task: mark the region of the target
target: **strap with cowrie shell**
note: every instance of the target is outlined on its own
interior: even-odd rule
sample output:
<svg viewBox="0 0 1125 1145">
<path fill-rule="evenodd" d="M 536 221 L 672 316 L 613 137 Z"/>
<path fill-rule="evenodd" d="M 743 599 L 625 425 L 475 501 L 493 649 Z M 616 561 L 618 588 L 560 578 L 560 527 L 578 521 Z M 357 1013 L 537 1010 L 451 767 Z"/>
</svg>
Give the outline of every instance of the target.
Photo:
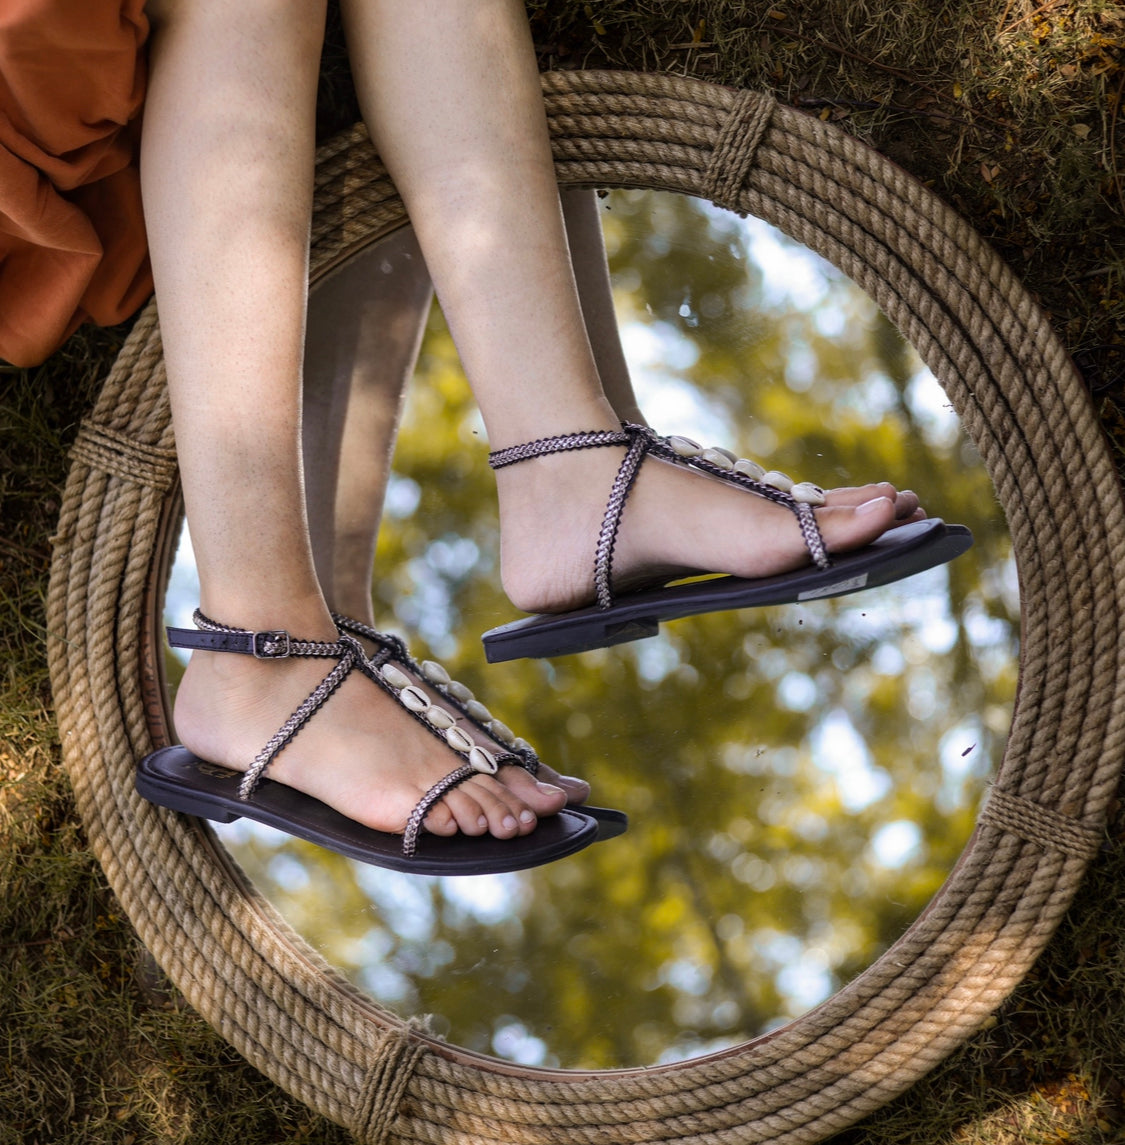
<svg viewBox="0 0 1125 1145">
<path fill-rule="evenodd" d="M 716 447 L 706 448 L 683 436 L 660 437 L 649 427 L 626 422 L 620 431 L 592 431 L 545 438 L 493 452 L 489 456 L 490 467 L 497 469 L 531 458 L 570 450 L 624 445 L 628 447 L 611 488 L 595 552 L 594 586 L 598 605 L 604 610 L 613 606 L 612 565 L 614 548 L 626 502 L 644 458 L 649 455 L 683 466 L 694 468 L 783 506 L 794 513 L 805 544 L 814 563 L 824 570 L 832 565 L 813 510 L 826 502 L 824 490 L 810 482 L 795 482 L 781 471 L 767 470 L 757 463 Z"/>
<path fill-rule="evenodd" d="M 333 618 L 341 632 L 363 637 L 376 644 L 377 650 L 368 660 L 368 664 L 379 673 L 382 682 L 397 692 L 397 698 L 414 714 L 443 735 L 458 722 L 444 707 L 430 703 L 424 692 L 415 685 L 399 664 L 428 683 L 471 724 L 503 746 L 504 750 L 492 754 L 501 766 L 511 763 L 522 767 L 535 777 L 540 767 L 539 757 L 529 742 L 515 735 L 507 725 L 493 716 L 466 685 L 452 678 L 442 664 L 431 660 L 418 662 L 411 656 L 400 638 L 347 616 L 333 613 Z"/>
</svg>

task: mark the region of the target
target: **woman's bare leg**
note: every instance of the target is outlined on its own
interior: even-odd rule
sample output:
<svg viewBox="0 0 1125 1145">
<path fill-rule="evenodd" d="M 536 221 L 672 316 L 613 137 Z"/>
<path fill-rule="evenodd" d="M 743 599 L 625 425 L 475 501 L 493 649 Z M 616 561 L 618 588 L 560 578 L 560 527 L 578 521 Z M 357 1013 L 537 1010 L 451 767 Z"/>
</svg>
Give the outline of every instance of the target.
<svg viewBox="0 0 1125 1145">
<path fill-rule="evenodd" d="M 494 449 L 567 432 L 617 428 L 618 419 L 601 385 L 585 329 L 567 248 L 539 84 L 524 8 L 518 0 L 343 0 L 343 11 L 351 61 L 365 121 L 406 203 Z M 615 567 L 622 576 L 700 566 L 750 577 L 779 572 L 807 564 L 808 553 L 788 511 L 674 466 L 651 462 L 642 468 L 616 544 Z M 592 551 L 620 450 L 606 448 L 539 458 L 499 472 L 503 585 L 513 603 L 529 611 L 553 611 L 592 600 Z M 902 518 L 902 506 L 893 487 L 879 484 L 831 501 L 817 515 L 830 551 L 864 546 Z"/>
<path fill-rule="evenodd" d="M 142 172 L 148 225 L 185 501 L 200 573 L 202 609 L 217 621 L 249 629 L 285 629 L 304 639 L 335 639 L 335 631 L 315 572 L 307 523 L 301 461 L 300 408 L 316 81 L 324 5 L 306 0 L 185 0 L 149 5 L 154 29 Z M 450 770 L 450 754 L 396 703 L 360 676 L 352 676 L 273 764 L 269 773 L 375 828 L 400 831 L 421 794 Z M 189 664 L 175 704 L 176 730 L 189 749 L 212 761 L 243 769 L 326 672 L 324 663 L 301 659 L 264 662 L 241 656 L 197 652 Z M 496 778 L 476 777 L 449 794 L 426 820 L 431 831 L 510 836 L 533 830 L 537 816 L 559 809 L 565 794 L 510 766 Z"/>
</svg>

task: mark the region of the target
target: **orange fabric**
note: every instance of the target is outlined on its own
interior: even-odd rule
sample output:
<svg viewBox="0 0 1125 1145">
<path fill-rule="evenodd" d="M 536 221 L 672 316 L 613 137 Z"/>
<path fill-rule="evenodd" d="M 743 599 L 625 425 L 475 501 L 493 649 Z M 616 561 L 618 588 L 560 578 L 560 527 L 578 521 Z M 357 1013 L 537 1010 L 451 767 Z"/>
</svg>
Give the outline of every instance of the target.
<svg viewBox="0 0 1125 1145">
<path fill-rule="evenodd" d="M 145 301 L 152 289 L 142 212 L 136 154 L 146 75 L 143 47 L 149 30 L 142 0 L 0 0 L 0 357 L 20 367 L 41 363 L 83 320 L 108 325 L 123 321 Z"/>
</svg>

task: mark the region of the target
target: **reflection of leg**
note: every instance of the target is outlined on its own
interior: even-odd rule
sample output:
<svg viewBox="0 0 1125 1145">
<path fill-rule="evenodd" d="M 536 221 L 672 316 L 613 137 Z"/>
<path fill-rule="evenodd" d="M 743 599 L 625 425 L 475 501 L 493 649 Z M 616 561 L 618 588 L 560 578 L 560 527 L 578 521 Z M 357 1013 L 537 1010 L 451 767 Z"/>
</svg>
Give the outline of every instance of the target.
<svg viewBox="0 0 1125 1145">
<path fill-rule="evenodd" d="M 568 253 L 538 80 L 524 9 L 518 0 L 420 0 L 408 6 L 393 0 L 343 0 L 356 87 L 369 128 L 407 206 L 495 449 L 551 435 L 617 427 L 618 420 L 601 386 L 582 318 Z M 692 473 L 653 461 L 642 468 L 617 540 L 615 568 L 623 576 L 699 566 L 754 577 L 801 566 L 810 558 L 789 511 Z M 499 473 L 503 584 L 513 602 L 530 611 L 550 611 L 592 599 L 591 555 L 621 450 L 607 448 L 543 457 Z M 888 485 L 838 493 L 816 514 L 830 551 L 859 547 L 883 533 L 896 519 L 896 492 Z"/>
<path fill-rule="evenodd" d="M 309 336 L 305 354 L 305 452 L 310 520 L 317 570 L 331 609 L 372 625 L 371 582 L 376 540 L 405 385 L 412 375 L 432 296 L 430 279 L 412 231 L 407 227 L 380 244 L 377 269 L 367 260 L 343 269 L 318 289 L 310 304 Z"/>
<path fill-rule="evenodd" d="M 618 419 L 623 422 L 647 424 L 637 402 L 621 342 L 608 271 L 604 242 L 595 192 L 568 188 L 560 194 L 569 249 L 584 322 L 602 387 Z"/>
<path fill-rule="evenodd" d="M 336 634 L 315 574 L 305 510 L 300 449 L 301 376 L 316 77 L 324 12 L 302 0 L 251 0 L 231 6 L 222 0 L 192 0 L 181 5 L 151 5 L 154 34 L 144 148 L 145 201 L 185 500 L 199 568 L 203 611 L 221 622 L 251 629 L 285 629 L 306 640 L 333 640 Z M 271 777 L 301 789 L 371 826 L 400 831 L 421 795 L 451 769 L 450 754 L 406 712 L 367 680 L 353 675 L 331 697 L 326 714 L 312 720 L 270 767 Z M 194 654 L 176 698 L 176 729 L 187 746 L 204 758 L 242 770 L 324 675 L 326 665 L 305 658 L 269 661 L 207 652 Z M 479 776 L 451 792 L 426 820 L 431 830 L 508 837 L 533 830 L 535 814 L 555 811 L 565 799 L 561 790 L 539 787 L 526 772 L 508 767 L 496 779 Z"/>
</svg>

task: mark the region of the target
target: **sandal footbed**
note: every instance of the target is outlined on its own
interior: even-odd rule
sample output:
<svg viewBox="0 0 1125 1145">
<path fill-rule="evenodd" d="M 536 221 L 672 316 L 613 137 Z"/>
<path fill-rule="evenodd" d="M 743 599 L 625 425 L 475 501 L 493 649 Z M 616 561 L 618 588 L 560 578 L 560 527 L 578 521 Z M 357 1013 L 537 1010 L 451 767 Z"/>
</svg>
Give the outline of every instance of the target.
<svg viewBox="0 0 1125 1145">
<path fill-rule="evenodd" d="M 487 631 L 482 637 L 487 660 L 493 663 L 523 658 L 560 656 L 618 644 L 658 634 L 659 622 L 697 614 L 835 598 L 897 581 L 950 561 L 969 549 L 973 542 L 971 531 L 963 525 L 948 525 L 939 518 L 930 518 L 891 529 L 865 548 L 834 556 L 828 570 L 810 566 L 796 571 L 755 579 L 724 576 L 624 594 L 608 610 L 593 606 L 571 612 L 528 617 Z"/>
<path fill-rule="evenodd" d="M 541 819 L 533 833 L 505 841 L 491 836 L 447 836 L 423 834 L 413 857 L 402 854 L 402 836 L 370 829 L 339 813 L 318 800 L 283 784 L 263 778 L 249 800 L 239 800 L 237 791 L 241 773 L 200 759 L 180 745 L 158 749 L 138 762 L 136 777 L 137 792 L 152 803 L 191 815 L 227 823 L 241 817 L 258 821 L 353 859 L 397 871 L 443 876 L 504 873 L 539 866 L 575 853 L 601 838 L 613 837 L 626 829 L 623 813 L 601 809 L 604 819 L 572 807 Z"/>
</svg>

